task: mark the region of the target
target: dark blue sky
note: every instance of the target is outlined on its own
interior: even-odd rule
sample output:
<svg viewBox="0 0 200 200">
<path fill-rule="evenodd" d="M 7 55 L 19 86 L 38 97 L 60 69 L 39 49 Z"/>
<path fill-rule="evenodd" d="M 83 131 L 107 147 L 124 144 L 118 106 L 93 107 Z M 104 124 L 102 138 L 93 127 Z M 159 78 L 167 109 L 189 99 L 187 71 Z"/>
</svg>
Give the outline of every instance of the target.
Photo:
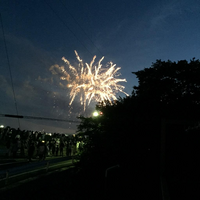
<svg viewBox="0 0 200 200">
<path fill-rule="evenodd" d="M 126 78 L 127 83 L 122 83 L 125 87 L 125 92 L 131 94 L 133 86 L 138 84 L 137 79 L 131 72 L 140 70 L 150 66 L 156 59 L 176 61 L 184 59 L 189 60 L 194 57 L 199 58 L 200 46 L 200 0 L 156 0 L 152 1 L 146 0 L 141 1 L 129 0 L 116 0 L 114 1 L 102 0 L 91 1 L 75 0 L 2 0 L 0 4 L 0 9 L 4 30 L 13 82 L 18 110 L 18 114 L 39 117 L 46 117 L 73 120 L 79 114 L 90 115 L 95 107 L 95 102 L 91 103 L 84 113 L 77 97 L 72 105 L 71 114 L 69 111 L 69 89 L 60 87 L 59 82 L 59 77 L 52 75 L 49 69 L 54 64 L 65 65 L 61 59 L 63 56 L 71 62 L 76 62 L 74 50 L 78 52 L 80 57 L 86 62 L 90 62 L 93 56 L 97 55 L 96 62 L 104 55 L 106 57 L 101 64 L 106 65 L 107 62 L 111 61 L 121 68 L 120 72 L 121 74 L 120 78 Z M 15 106 L 4 42 L 3 31 L 2 26 L 0 29 L 0 65 L 1 69 L 0 80 L 0 114 L 16 114 Z M 62 122 L 53 122 L 34 120 L 20 120 L 20 129 L 43 130 L 57 132 L 74 132 L 76 125 Z M 15 119 L 0 117 L 0 123 L 14 127 L 18 127 L 18 121 Z M 117 96 L 125 96 L 118 92 Z"/>
</svg>

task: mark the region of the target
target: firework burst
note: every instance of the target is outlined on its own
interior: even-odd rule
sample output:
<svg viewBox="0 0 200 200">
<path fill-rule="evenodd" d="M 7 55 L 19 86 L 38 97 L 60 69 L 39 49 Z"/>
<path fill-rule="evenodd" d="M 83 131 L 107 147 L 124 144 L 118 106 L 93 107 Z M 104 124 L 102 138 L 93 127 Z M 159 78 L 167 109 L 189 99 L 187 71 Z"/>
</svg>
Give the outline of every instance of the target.
<svg viewBox="0 0 200 200">
<path fill-rule="evenodd" d="M 126 79 L 121 79 L 115 78 L 120 75 L 119 73 L 120 67 L 116 68 L 116 64 L 109 62 L 107 67 L 103 68 L 101 63 L 104 58 L 103 56 L 96 65 L 94 64 L 96 57 L 95 55 L 90 63 L 91 64 L 86 63 L 84 64 L 82 60 L 79 56 L 75 50 L 76 57 L 78 61 L 78 67 L 76 68 L 73 66 L 71 64 L 67 59 L 63 57 L 62 60 L 66 63 L 69 68 L 67 72 L 63 66 L 59 67 L 58 65 L 53 65 L 50 69 L 53 74 L 59 74 L 61 79 L 67 81 L 68 83 L 67 87 L 71 89 L 70 94 L 71 99 L 70 104 L 71 105 L 77 95 L 80 94 L 80 101 L 82 105 L 86 108 L 86 104 L 90 104 L 91 100 L 95 100 L 97 102 L 102 102 L 109 101 L 112 105 L 112 100 L 117 100 L 116 93 L 121 92 L 128 96 L 129 95 L 122 90 L 126 88 L 118 83 L 121 82 L 126 82 Z"/>
</svg>

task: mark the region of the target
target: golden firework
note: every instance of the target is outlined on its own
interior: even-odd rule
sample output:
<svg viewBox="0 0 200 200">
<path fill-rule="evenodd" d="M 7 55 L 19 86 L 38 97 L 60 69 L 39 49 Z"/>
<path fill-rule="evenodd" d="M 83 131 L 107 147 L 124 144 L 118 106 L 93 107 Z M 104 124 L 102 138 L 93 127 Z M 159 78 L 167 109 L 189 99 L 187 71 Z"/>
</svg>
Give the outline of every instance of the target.
<svg viewBox="0 0 200 200">
<path fill-rule="evenodd" d="M 101 63 L 104 58 L 103 56 L 96 65 L 94 64 L 96 57 L 95 55 L 90 63 L 91 64 L 86 63 L 84 64 L 82 60 L 79 56 L 75 50 L 76 57 L 78 61 L 78 67 L 76 68 L 73 66 L 71 64 L 67 59 L 63 57 L 62 59 L 68 66 L 69 70 L 67 72 L 63 66 L 59 67 L 58 65 L 55 65 L 50 68 L 53 74 L 60 74 L 62 80 L 67 80 L 68 82 L 67 87 L 71 89 L 70 94 L 70 98 L 71 100 L 69 104 L 71 105 L 77 95 L 80 94 L 80 101 L 82 105 L 86 108 L 86 104 L 90 104 L 91 100 L 94 100 L 98 102 L 102 102 L 109 101 L 112 105 L 112 100 L 117 100 L 116 93 L 121 92 L 128 96 L 129 95 L 122 90 L 126 88 L 118 83 L 121 82 L 126 82 L 126 79 L 121 79 L 115 78 L 120 75 L 119 73 L 120 67 L 116 68 L 116 64 L 109 62 L 107 67 L 103 68 Z"/>
</svg>

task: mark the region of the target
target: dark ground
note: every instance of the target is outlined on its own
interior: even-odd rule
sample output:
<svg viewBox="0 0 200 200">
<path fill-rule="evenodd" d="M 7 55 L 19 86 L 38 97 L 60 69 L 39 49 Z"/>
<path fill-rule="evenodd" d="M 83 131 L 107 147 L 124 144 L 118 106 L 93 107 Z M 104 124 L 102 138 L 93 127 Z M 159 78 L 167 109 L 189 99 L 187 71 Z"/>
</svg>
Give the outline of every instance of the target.
<svg viewBox="0 0 200 200">
<path fill-rule="evenodd" d="M 25 182 L 13 188 L 8 189 L 0 192 L 0 199 L 2 200 L 7 199 L 5 200 L 20 199 L 20 200 L 27 199 L 33 199 L 37 200 L 44 199 L 61 199 L 59 200 L 66 199 L 76 199 L 77 195 L 76 188 L 72 187 L 73 181 L 73 179 L 74 169 L 68 169 L 68 170 L 51 174 L 47 176 L 42 176 L 36 179 L 31 181 Z"/>
<path fill-rule="evenodd" d="M 190 199 L 195 200 L 199 200 L 200 198 L 200 175 L 199 171 L 195 170 L 196 166 L 195 165 L 192 167 L 188 168 L 188 169 L 183 171 L 182 167 L 181 169 L 180 167 L 177 172 L 168 174 L 167 178 L 167 182 L 169 191 L 170 199 L 173 200 L 181 199 L 182 200 L 186 200 Z"/>
<path fill-rule="evenodd" d="M 142 176 L 138 173 L 130 174 L 131 170 L 126 170 L 116 169 L 109 173 L 106 184 L 106 191 L 105 188 L 105 178 L 104 173 L 98 173 L 92 172 L 86 171 L 88 172 L 77 173 L 76 167 L 70 169 L 45 176 L 39 178 L 19 185 L 13 188 L 0 192 L 0 199 L 3 200 L 29 199 L 42 200 L 47 199 L 49 200 L 54 199 L 65 200 L 63 199 L 72 200 L 79 199 L 83 200 L 85 199 L 89 200 L 116 199 L 136 199 L 140 200 L 149 199 L 160 200 L 160 190 L 159 179 L 156 181 L 158 177 L 154 177 L 151 175 L 146 176 L 144 172 Z"/>
</svg>

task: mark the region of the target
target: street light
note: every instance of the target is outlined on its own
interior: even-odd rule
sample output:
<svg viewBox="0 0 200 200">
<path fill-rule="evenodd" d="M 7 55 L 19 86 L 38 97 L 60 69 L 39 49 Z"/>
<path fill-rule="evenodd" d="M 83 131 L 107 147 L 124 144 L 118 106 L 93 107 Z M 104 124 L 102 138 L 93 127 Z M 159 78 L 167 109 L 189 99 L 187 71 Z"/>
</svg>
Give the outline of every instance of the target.
<svg viewBox="0 0 200 200">
<path fill-rule="evenodd" d="M 0 128 L 4 128 L 4 125 L 0 125 Z"/>
<path fill-rule="evenodd" d="M 93 116 L 96 117 L 100 114 L 96 111 L 94 113 L 93 111 Z"/>
</svg>

